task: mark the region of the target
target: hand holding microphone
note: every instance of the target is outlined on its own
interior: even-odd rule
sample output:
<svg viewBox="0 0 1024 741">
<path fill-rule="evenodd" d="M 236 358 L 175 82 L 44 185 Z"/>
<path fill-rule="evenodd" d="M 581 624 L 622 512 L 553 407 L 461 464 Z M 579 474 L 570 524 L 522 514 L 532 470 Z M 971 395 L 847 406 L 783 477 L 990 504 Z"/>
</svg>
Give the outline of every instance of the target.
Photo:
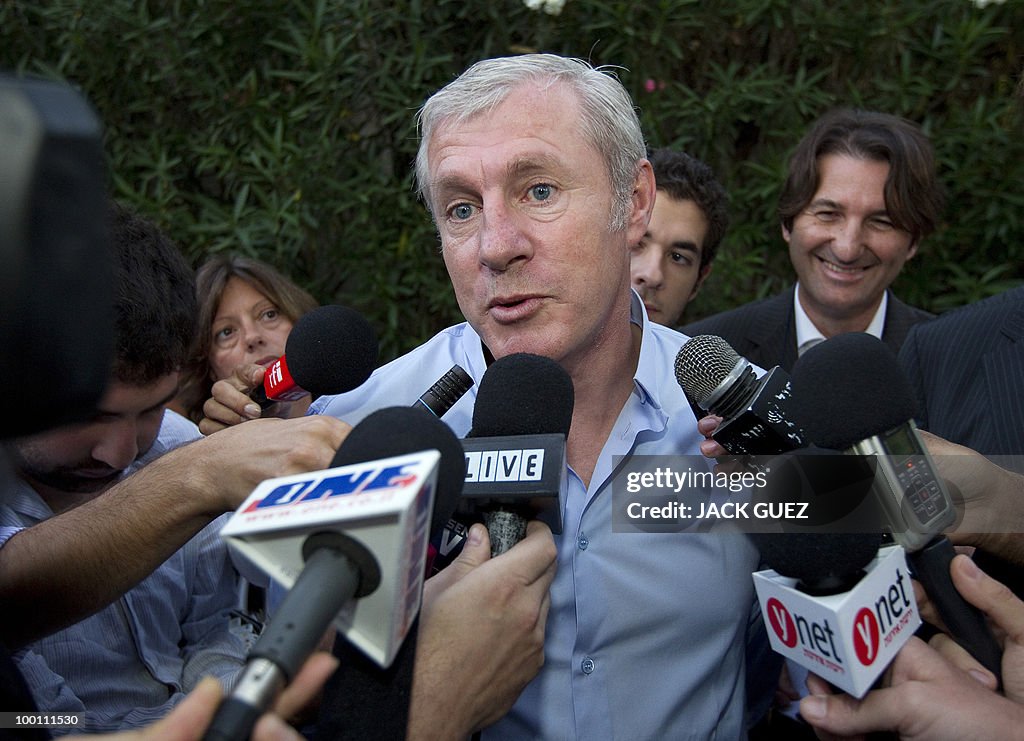
<svg viewBox="0 0 1024 741">
<path fill-rule="evenodd" d="M 688 340 L 678 351 L 675 362 L 675 376 L 690 403 L 721 420 L 713 430 L 702 430 L 728 452 L 735 455 L 773 455 L 805 446 L 804 434 L 788 410 L 791 388 L 789 376 L 777 366 L 758 378 L 748 361 L 737 354 L 725 340 L 715 335 L 699 335 Z"/>
<path fill-rule="evenodd" d="M 232 376 L 214 383 L 211 397 L 203 405 L 204 418 L 199 425 L 201 431 L 206 435 L 259 416 L 269 407 L 280 402 L 291 402 L 310 394 L 314 396 L 343 393 L 360 386 L 374 370 L 378 356 L 378 344 L 375 331 L 358 312 L 343 306 L 329 305 L 317 308 L 299 318 L 288 337 L 285 354 L 268 368 L 253 364 L 239 366 Z"/>
<path fill-rule="evenodd" d="M 833 694 L 823 681 L 810 677 L 807 684 L 812 694 L 801 701 L 800 714 L 817 729 L 844 737 L 882 731 L 895 731 L 902 738 L 935 741 L 958 741 L 965 738 L 1017 738 L 1024 723 L 1024 617 L 1024 604 L 1003 586 L 980 571 L 968 557 L 960 555 L 952 561 L 952 579 L 957 589 L 970 604 L 987 614 L 1007 637 L 1003 650 L 1002 671 L 1005 682 L 1003 696 L 993 691 L 995 682 L 953 642 L 932 640 L 932 646 L 914 638 L 904 647 L 893 662 L 886 687 L 869 692 L 861 701 L 843 694 Z"/>
</svg>

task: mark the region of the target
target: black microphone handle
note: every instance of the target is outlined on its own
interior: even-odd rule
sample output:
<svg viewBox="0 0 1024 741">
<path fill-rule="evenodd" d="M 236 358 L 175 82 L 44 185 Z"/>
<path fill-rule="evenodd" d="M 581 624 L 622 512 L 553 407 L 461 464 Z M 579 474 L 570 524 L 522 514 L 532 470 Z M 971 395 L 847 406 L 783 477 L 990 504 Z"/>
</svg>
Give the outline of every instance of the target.
<svg viewBox="0 0 1024 741">
<path fill-rule="evenodd" d="M 367 739 L 385 739 L 400 741 L 406 738 L 414 674 L 419 618 L 418 613 L 391 665 L 384 670 L 340 634 L 336 640 L 333 652 L 340 662 L 340 667 L 325 684 L 312 741 L 363 741 Z"/>
<path fill-rule="evenodd" d="M 987 669 L 994 674 L 998 683 L 1002 686 L 1001 664 L 1002 650 L 992 633 L 982 612 L 965 600 L 956 589 L 950 575 L 950 563 L 956 554 L 951 542 L 944 535 L 939 535 L 918 551 L 907 554 L 916 576 L 925 589 L 953 638 Z"/>
<path fill-rule="evenodd" d="M 250 652 L 247 662 L 231 694 L 222 701 L 204 737 L 204 741 L 244 741 L 250 737 L 253 727 L 261 714 L 269 709 L 283 687 L 291 680 L 316 647 L 324 633 L 345 603 L 354 597 L 360 585 L 360 571 L 353 561 L 341 550 L 326 546 L 316 548 L 310 553 L 300 574 Z"/>
</svg>

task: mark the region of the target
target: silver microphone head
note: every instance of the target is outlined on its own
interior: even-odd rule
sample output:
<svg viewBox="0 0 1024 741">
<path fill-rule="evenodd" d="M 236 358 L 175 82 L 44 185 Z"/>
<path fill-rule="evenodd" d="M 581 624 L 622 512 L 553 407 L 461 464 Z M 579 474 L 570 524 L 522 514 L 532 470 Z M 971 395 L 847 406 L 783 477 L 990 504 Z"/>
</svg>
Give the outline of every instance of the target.
<svg viewBox="0 0 1024 741">
<path fill-rule="evenodd" d="M 676 379 L 689 399 L 703 409 L 709 410 L 724 391 L 729 389 L 733 383 L 749 367 L 749 363 L 737 353 L 723 338 L 713 335 L 698 335 L 687 341 L 678 351 L 674 365 Z"/>
</svg>

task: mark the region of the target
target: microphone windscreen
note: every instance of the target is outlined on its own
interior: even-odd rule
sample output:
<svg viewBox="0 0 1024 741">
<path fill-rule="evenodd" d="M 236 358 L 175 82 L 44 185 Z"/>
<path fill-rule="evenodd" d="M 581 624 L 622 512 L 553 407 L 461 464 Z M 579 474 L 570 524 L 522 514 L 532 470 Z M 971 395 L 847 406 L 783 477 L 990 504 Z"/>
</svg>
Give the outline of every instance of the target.
<svg viewBox="0 0 1024 741">
<path fill-rule="evenodd" d="M 713 393 L 732 372 L 740 361 L 740 357 L 727 341 L 716 335 L 698 335 L 687 341 L 678 351 L 674 365 L 676 379 L 691 402 L 700 405 Z"/>
<path fill-rule="evenodd" d="M 515 353 L 494 361 L 488 368 L 481 379 L 474 408 L 471 437 L 489 437 L 515 435 L 560 434 L 568 435 L 574 407 L 574 390 L 571 378 L 559 364 L 547 357 L 526 353 Z"/>
<path fill-rule="evenodd" d="M 373 412 L 356 425 L 342 443 L 332 461 L 331 467 L 335 467 L 407 454 L 434 448 L 441 453 L 430 533 L 438 532 L 453 515 L 459 500 L 465 478 L 465 457 L 461 443 L 449 427 L 429 412 L 415 407 L 396 406 L 383 408 Z"/>
<path fill-rule="evenodd" d="M 799 358 L 791 374 L 792 396 L 790 406 L 795 422 L 803 427 L 808 439 L 820 446 L 844 450 L 861 441 L 894 428 L 915 417 L 917 413 L 915 394 L 894 352 L 878 338 L 865 333 L 848 333 L 835 336 L 816 345 Z"/>
<path fill-rule="evenodd" d="M 288 337 L 285 354 L 289 371 L 296 384 L 315 396 L 344 393 L 356 388 L 365 382 L 376 366 L 378 357 L 378 340 L 373 328 L 361 314 L 350 308 L 337 305 L 328 305 L 314 309 L 298 319 Z"/>
<path fill-rule="evenodd" d="M 834 591 L 843 591 L 858 578 L 859 573 L 876 555 L 882 543 L 881 533 L 782 533 L 778 534 L 753 534 L 751 538 L 757 546 L 765 563 L 781 575 L 796 579 L 809 591 L 829 592 L 829 585 L 836 585 Z"/>
</svg>

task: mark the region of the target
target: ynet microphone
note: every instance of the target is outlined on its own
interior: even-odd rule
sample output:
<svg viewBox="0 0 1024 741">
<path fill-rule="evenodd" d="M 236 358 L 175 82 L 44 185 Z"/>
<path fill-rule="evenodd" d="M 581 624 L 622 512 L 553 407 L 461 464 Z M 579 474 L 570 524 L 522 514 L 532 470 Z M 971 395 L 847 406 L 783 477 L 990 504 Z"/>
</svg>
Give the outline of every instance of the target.
<svg viewBox="0 0 1024 741">
<path fill-rule="evenodd" d="M 792 533 L 777 537 L 759 539 L 762 557 L 770 569 L 753 574 L 762 614 L 773 650 L 858 698 L 863 696 L 921 623 L 903 549 L 894 547 L 880 549 L 881 533 Z"/>
<path fill-rule="evenodd" d="M 715 335 L 698 335 L 687 341 L 678 351 L 674 365 L 676 379 L 690 402 L 724 419 L 711 437 L 734 455 L 773 455 L 805 446 L 804 433 L 794 421 L 787 407 L 791 391 L 789 376 L 778 366 L 757 377 L 748 361 L 737 354 L 725 340 Z"/>
<path fill-rule="evenodd" d="M 420 606 L 425 556 L 432 516 L 443 523 L 454 509 L 458 494 L 458 479 L 462 471 L 459 443 L 445 425 L 421 410 L 403 407 L 376 411 L 356 426 L 342 444 L 331 469 L 262 481 L 221 531 L 226 542 L 290 590 L 252 650 L 232 693 L 222 703 L 205 737 L 210 740 L 247 739 L 256 721 L 308 657 L 332 622 L 338 630 L 381 666 L 389 666 L 414 621 Z M 444 500 L 435 503 L 435 489 Z"/>
<path fill-rule="evenodd" d="M 989 629 L 982 613 L 963 599 L 952 583 L 948 567 L 956 552 L 941 531 L 954 523 L 956 515 L 952 499 L 912 421 L 917 411 L 913 390 L 894 353 L 879 339 L 865 333 L 850 333 L 832 337 L 806 352 L 793 368 L 791 410 L 815 443 L 854 455 L 871 456 L 876 468 L 873 489 L 894 541 L 906 549 L 915 577 L 921 582 L 953 637 L 1000 680 L 1001 674 L 1001 650 Z"/>
<path fill-rule="evenodd" d="M 475 403 L 471 431 L 463 443 L 467 467 L 463 498 L 476 506 L 488 528 L 493 556 L 505 552 L 525 536 L 527 520 L 544 512 L 554 533 L 561 532 L 561 517 L 566 487 L 565 445 L 572 419 L 574 400 L 573 381 L 557 362 L 545 357 L 526 353 L 518 353 L 501 358 L 490 365 L 481 380 Z"/>
<path fill-rule="evenodd" d="M 297 320 L 287 339 L 285 354 L 267 368 L 261 385 L 250 391 L 250 397 L 264 409 L 278 402 L 292 402 L 311 394 L 315 396 L 344 393 L 360 386 L 374 370 L 378 356 L 378 341 L 375 331 L 363 316 L 351 308 L 338 305 L 327 305 L 312 310 Z"/>
<path fill-rule="evenodd" d="M 774 651 L 855 696 L 863 696 L 921 622 L 903 550 L 897 548 L 879 552 L 883 537 L 873 492 L 875 469 L 859 456 L 848 456 L 839 451 L 810 446 L 775 456 L 766 467 L 765 484 L 754 497 L 769 503 L 803 502 L 800 518 L 761 523 L 750 534 L 768 568 L 753 575 L 768 636 Z"/>
</svg>

